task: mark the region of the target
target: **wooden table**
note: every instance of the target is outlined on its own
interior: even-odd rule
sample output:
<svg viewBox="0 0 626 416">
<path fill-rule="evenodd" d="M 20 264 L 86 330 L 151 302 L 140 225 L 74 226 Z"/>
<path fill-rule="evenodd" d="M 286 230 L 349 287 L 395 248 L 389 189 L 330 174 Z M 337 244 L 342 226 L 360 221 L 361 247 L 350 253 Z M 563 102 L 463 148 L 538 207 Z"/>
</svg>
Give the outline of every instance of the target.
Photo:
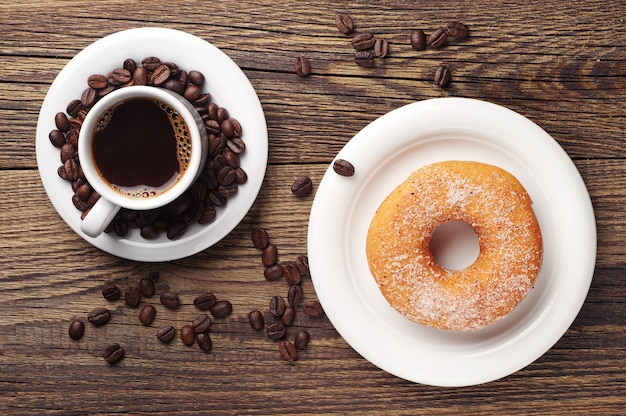
<svg viewBox="0 0 626 416">
<path fill-rule="evenodd" d="M 622 414 L 626 401 L 626 288 L 624 284 L 626 180 L 624 161 L 626 121 L 626 53 L 624 41 L 626 10 L 622 1 L 516 2 L 507 5 L 491 1 L 453 2 L 290 2 L 236 1 L 208 2 L 90 2 L 26 0 L 0 3 L 0 136 L 2 143 L 0 158 L 0 414 L 142 414 L 150 412 L 181 414 L 483 414 Z M 476 98 L 503 105 L 527 117 L 551 134 L 571 157 L 588 186 L 597 219 L 598 245 L 596 268 L 588 298 L 570 329 L 547 353 L 523 369 L 499 380 L 471 387 L 443 388 L 411 383 L 384 372 L 361 357 L 339 335 L 326 317 L 314 318 L 298 313 L 295 326 L 310 331 L 312 341 L 293 364 L 281 361 L 276 344 L 250 328 L 246 316 L 251 309 L 266 309 L 270 295 L 287 293 L 285 283 L 265 281 L 259 253 L 249 241 L 252 227 L 266 227 L 284 262 L 307 253 L 307 221 L 314 195 L 296 199 L 289 190 L 295 177 L 307 174 L 317 187 L 332 158 L 354 134 L 381 115 L 413 101 L 449 96 Z M 141 26 L 159 26 L 182 30 L 207 40 L 227 53 L 245 71 L 263 104 L 269 132 L 269 166 L 259 197 L 244 220 L 220 243 L 189 258 L 163 263 L 132 262 L 104 253 L 77 236 L 62 220 L 45 195 L 35 160 L 35 131 L 39 109 L 49 86 L 68 61 L 84 47 L 113 32 Z M 170 322 L 178 328 L 198 315 L 191 300 L 206 291 L 233 302 L 233 315 L 212 324 L 213 352 L 206 354 L 175 339 L 171 345 L 161 345 L 154 336 L 158 325 Z M 104 284 L 133 285 L 151 272 L 160 273 L 157 290 L 178 292 L 184 304 L 173 313 L 163 309 L 155 297 L 142 300 L 160 308 L 154 325 L 146 329 L 137 320 L 138 310 L 106 302 L 99 293 Z M 390 53 L 370 70 L 355 65 L 349 38 L 336 31 L 335 18 L 339 12 L 350 12 L 359 31 L 370 31 L 389 40 Z M 429 33 L 454 18 L 470 26 L 471 36 L 440 49 L 415 52 L 408 43 L 409 31 L 419 27 Z M 67 333 L 71 319 L 82 318 L 95 306 L 109 306 L 115 315 L 110 323 L 97 329 L 89 324 L 82 340 L 72 342 Z M 116 366 L 108 366 L 100 356 L 105 344 L 115 342 L 125 344 L 126 356 Z M 434 71 L 442 63 L 452 70 L 452 83 L 445 90 L 432 84 Z M 304 79 L 294 74 L 293 59 L 305 55 L 310 61 L 312 74 Z M 317 299 L 311 279 L 303 281 L 306 300 Z"/>
</svg>

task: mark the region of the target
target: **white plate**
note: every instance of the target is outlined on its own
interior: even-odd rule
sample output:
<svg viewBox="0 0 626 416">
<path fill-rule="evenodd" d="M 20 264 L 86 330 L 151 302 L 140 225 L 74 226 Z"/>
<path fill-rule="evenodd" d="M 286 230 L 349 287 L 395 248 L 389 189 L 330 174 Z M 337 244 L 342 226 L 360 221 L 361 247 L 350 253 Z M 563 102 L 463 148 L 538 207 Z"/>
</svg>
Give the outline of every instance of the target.
<svg viewBox="0 0 626 416">
<path fill-rule="evenodd" d="M 508 375 L 528 365 L 552 347 L 572 324 L 586 297 L 595 267 L 596 235 L 594 214 L 587 190 L 575 166 L 560 146 L 543 130 L 531 121 L 508 109 L 482 101 L 458 98 L 442 98 L 413 103 L 386 114 L 367 126 L 350 140 L 337 156 L 353 163 L 356 173 L 351 177 L 338 176 L 330 166 L 320 183 L 312 208 L 308 231 L 308 249 L 310 268 L 315 289 L 327 315 L 340 334 L 357 352 L 374 364 L 392 374 L 410 381 L 439 386 L 467 386 L 491 381 Z M 533 200 L 544 241 L 544 263 L 535 286 L 515 311 L 498 322 L 474 333 L 442 331 L 418 325 L 401 316 L 386 302 L 369 271 L 365 251 L 366 234 L 372 217 L 382 200 L 415 169 L 434 162 L 453 159 L 478 161 L 500 166 L 515 175 L 525 187 Z"/>
<path fill-rule="evenodd" d="M 209 247 L 219 241 L 237 226 L 249 210 L 257 196 L 263 181 L 267 164 L 268 145 L 267 126 L 260 102 L 251 84 L 243 72 L 227 55 L 211 44 L 197 37 L 177 30 L 161 28 L 138 28 L 115 33 L 97 41 L 78 53 L 62 70 L 52 84 L 44 100 L 38 120 L 36 144 L 37 161 L 42 182 L 53 205 L 65 222 L 80 236 L 95 246 L 107 252 L 123 258 L 141 261 L 167 261 L 192 255 Z M 55 128 L 54 117 L 57 112 L 64 111 L 71 100 L 78 98 L 87 86 L 87 76 L 97 73 L 104 74 L 121 65 L 126 58 L 133 58 L 139 62 L 147 56 L 157 56 L 163 61 L 170 61 L 189 71 L 193 69 L 201 71 L 206 79 L 204 90 L 210 93 L 213 101 L 228 110 L 230 115 L 238 119 L 242 126 L 246 150 L 241 159 L 241 165 L 248 175 L 248 180 L 217 214 L 216 220 L 208 225 L 195 224 L 189 228 L 183 237 L 174 241 L 169 240 L 163 235 L 154 240 L 143 240 L 137 230 L 132 230 L 126 238 L 120 238 L 112 233 L 93 238 L 86 235 L 80 230 L 80 212 L 75 209 L 71 200 L 73 194 L 70 185 L 56 174 L 60 165 L 59 150 L 51 145 L 47 134 Z"/>
</svg>

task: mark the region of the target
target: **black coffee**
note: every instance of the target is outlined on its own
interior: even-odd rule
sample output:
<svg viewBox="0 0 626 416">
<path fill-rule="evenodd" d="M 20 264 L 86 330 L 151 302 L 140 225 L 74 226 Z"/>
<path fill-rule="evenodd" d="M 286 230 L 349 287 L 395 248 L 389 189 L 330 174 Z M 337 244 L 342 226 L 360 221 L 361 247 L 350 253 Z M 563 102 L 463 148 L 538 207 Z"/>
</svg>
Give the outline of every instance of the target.
<svg viewBox="0 0 626 416">
<path fill-rule="evenodd" d="M 122 103 L 103 115 L 97 126 L 93 143 L 93 154 L 95 163 L 101 176 L 117 191 L 124 195 L 139 198 L 156 197 L 177 182 L 187 168 L 191 152 L 191 140 L 188 128 L 181 115 L 169 106 L 156 100 L 145 98 L 136 98 Z"/>
</svg>

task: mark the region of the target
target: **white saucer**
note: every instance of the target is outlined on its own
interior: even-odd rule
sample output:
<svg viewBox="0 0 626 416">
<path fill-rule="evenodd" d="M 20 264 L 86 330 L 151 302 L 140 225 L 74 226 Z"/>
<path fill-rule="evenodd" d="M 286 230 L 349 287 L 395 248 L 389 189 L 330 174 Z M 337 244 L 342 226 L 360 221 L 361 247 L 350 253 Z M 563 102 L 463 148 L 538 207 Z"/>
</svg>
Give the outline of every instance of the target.
<svg viewBox="0 0 626 416">
<path fill-rule="evenodd" d="M 315 290 L 331 322 L 347 342 L 366 359 L 390 373 L 413 382 L 439 386 L 464 386 L 488 382 L 508 375 L 528 365 L 552 347 L 571 325 L 585 300 L 594 271 L 596 248 L 596 234 L 594 213 L 586 187 L 575 166 L 560 146 L 543 130 L 531 121 L 508 109 L 482 101 L 458 98 L 441 98 L 413 103 L 386 114 L 367 126 L 350 140 L 337 156 L 355 165 L 355 175 L 351 177 L 338 176 L 330 166 L 320 183 L 312 208 L 308 231 L 308 255 Z M 495 324 L 473 333 L 450 332 L 424 327 L 405 319 L 386 302 L 369 271 L 365 251 L 365 240 L 371 218 L 384 198 L 414 170 L 433 162 L 453 159 L 479 161 L 500 166 L 515 175 L 525 187 L 533 200 L 544 241 L 544 263 L 535 287 L 514 312 Z"/>
<path fill-rule="evenodd" d="M 251 84 L 243 72 L 228 56 L 211 44 L 195 36 L 175 30 L 160 28 L 138 28 L 115 33 L 97 41 L 78 53 L 62 70 L 52 84 L 44 100 L 38 120 L 36 144 L 37 161 L 42 182 L 53 205 L 65 222 L 84 239 L 104 251 L 123 258 L 141 261 L 167 261 L 190 256 L 211 246 L 222 239 L 239 224 L 254 202 L 262 185 L 267 164 L 268 148 L 267 126 L 260 102 Z M 205 75 L 205 91 L 210 93 L 213 101 L 228 110 L 230 115 L 238 119 L 242 126 L 246 150 L 241 159 L 241 165 L 248 175 L 248 180 L 218 213 L 215 222 L 204 226 L 196 224 L 190 227 L 182 238 L 174 241 L 168 240 L 164 235 L 154 240 L 144 240 L 135 229 L 126 238 L 120 238 L 113 234 L 103 234 L 96 238 L 89 237 L 80 230 L 80 212 L 75 209 L 71 200 L 73 193 L 69 184 L 57 176 L 57 169 L 60 165 L 59 150 L 51 145 L 47 134 L 55 128 L 54 117 L 57 112 L 64 111 L 71 100 L 78 98 L 87 86 L 87 77 L 92 74 L 106 74 L 113 69 L 121 66 L 125 58 L 132 58 L 139 62 L 147 56 L 157 56 L 163 61 L 172 61 L 187 70 L 197 69 Z"/>
</svg>

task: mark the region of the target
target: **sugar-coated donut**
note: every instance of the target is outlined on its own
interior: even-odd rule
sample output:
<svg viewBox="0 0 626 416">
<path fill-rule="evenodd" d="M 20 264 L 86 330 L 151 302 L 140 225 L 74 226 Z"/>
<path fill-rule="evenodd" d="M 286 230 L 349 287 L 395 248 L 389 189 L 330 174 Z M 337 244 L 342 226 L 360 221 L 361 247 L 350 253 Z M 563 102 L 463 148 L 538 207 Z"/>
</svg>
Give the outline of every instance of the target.
<svg viewBox="0 0 626 416">
<path fill-rule="evenodd" d="M 483 163 L 467 161 L 446 161 L 432 164 L 419 169 L 387 196 L 374 215 L 367 234 L 366 253 L 370 270 L 384 296 L 393 308 L 412 321 L 432 327 L 446 330 L 473 331 L 495 322 L 513 311 L 533 286 L 541 267 L 543 250 L 541 233 L 528 193 L 514 176 L 501 168 Z M 472 226 L 477 235 L 480 252 L 474 263 L 462 270 L 447 270 L 436 263 L 429 247 L 432 235 L 437 228 L 448 221 L 462 221 Z"/>
</svg>

